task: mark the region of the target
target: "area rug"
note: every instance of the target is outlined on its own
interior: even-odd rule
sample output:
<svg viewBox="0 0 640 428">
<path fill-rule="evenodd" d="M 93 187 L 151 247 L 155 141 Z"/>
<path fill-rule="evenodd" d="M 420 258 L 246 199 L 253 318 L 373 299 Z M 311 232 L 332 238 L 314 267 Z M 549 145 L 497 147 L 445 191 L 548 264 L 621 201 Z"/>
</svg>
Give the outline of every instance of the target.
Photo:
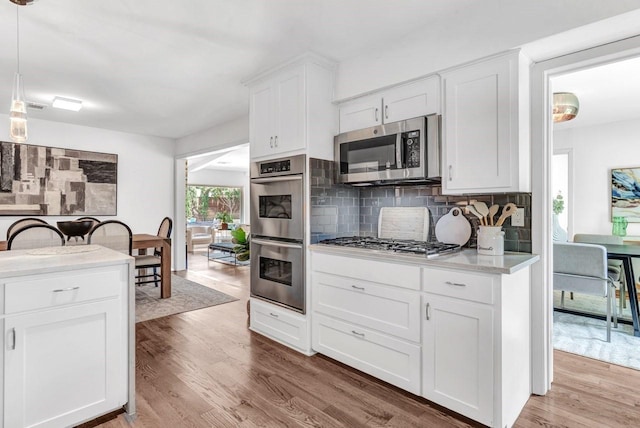
<svg viewBox="0 0 640 428">
<path fill-rule="evenodd" d="M 556 349 L 619 365 L 640 370 L 640 354 L 638 350 L 640 346 L 640 338 L 633 336 L 633 326 L 618 323 L 618 328 L 611 328 L 611 342 L 606 342 L 606 321 L 564 313 L 554 312 L 553 335 L 553 347 Z"/>
<path fill-rule="evenodd" d="M 146 321 L 152 319 L 222 304 L 238 300 L 238 299 L 213 289 L 183 278 L 176 275 L 172 275 L 172 284 L 171 297 L 166 299 L 160 299 L 160 287 L 156 287 L 153 283 L 139 286 L 136 286 L 136 322 Z"/>
</svg>

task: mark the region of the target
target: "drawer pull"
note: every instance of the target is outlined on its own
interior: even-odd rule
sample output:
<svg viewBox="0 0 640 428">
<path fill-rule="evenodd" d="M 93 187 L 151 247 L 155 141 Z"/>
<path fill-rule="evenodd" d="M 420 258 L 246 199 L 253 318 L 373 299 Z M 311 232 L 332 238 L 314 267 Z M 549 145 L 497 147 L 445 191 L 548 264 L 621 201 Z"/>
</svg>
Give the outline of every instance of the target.
<svg viewBox="0 0 640 428">
<path fill-rule="evenodd" d="M 278 315 L 273 313 L 270 313 L 270 317 L 271 316 L 275 318 L 278 318 Z"/>
<path fill-rule="evenodd" d="M 79 286 L 75 286 L 77 287 L 72 287 L 61 289 L 54 289 L 53 292 L 56 293 L 60 292 L 71 291 L 76 290 L 80 288 Z"/>
<path fill-rule="evenodd" d="M 353 334 L 364 338 L 366 334 L 358 332 L 354 330 L 352 330 L 352 332 Z"/>
<path fill-rule="evenodd" d="M 363 291 L 366 289 L 363 287 L 357 287 L 359 286 L 352 285 L 352 288 Z"/>
<path fill-rule="evenodd" d="M 430 304 L 428 303 L 427 302 L 425 310 L 426 316 L 426 320 L 430 320 Z"/>
<path fill-rule="evenodd" d="M 467 285 L 463 283 L 457 283 L 449 281 L 446 281 L 445 284 L 450 285 L 459 286 L 463 287 Z"/>
<path fill-rule="evenodd" d="M 10 332 L 11 332 L 12 335 L 11 344 L 8 350 L 15 350 L 16 348 L 16 335 L 15 328 L 12 328 Z"/>
</svg>

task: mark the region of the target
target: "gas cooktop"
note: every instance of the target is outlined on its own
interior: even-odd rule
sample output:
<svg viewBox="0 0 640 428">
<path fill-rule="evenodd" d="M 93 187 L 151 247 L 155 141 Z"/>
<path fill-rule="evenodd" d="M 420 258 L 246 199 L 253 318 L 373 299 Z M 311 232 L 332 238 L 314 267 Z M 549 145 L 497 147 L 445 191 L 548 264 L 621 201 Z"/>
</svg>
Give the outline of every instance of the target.
<svg viewBox="0 0 640 428">
<path fill-rule="evenodd" d="M 432 242 L 408 240 L 397 240 L 380 238 L 352 236 L 353 237 L 342 237 L 320 241 L 319 244 L 341 246 L 355 248 L 369 249 L 387 251 L 391 251 L 399 253 L 420 254 L 424 255 L 428 258 L 432 258 L 443 254 L 447 254 L 460 251 L 460 245 L 437 242 Z"/>
</svg>

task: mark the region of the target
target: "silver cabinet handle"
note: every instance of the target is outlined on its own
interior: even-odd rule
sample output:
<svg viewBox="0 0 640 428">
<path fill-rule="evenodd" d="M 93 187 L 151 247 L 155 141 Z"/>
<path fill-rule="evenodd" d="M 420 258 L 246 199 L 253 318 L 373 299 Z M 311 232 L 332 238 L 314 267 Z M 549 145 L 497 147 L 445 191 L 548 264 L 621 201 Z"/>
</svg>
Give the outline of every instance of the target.
<svg viewBox="0 0 640 428">
<path fill-rule="evenodd" d="M 72 287 L 61 289 L 54 289 L 52 292 L 56 293 L 61 292 L 77 290 L 81 287 L 77 286 L 76 287 Z"/>
<path fill-rule="evenodd" d="M 366 289 L 363 287 L 359 287 L 355 285 L 352 285 L 351 287 L 358 290 L 364 291 Z"/>
<path fill-rule="evenodd" d="M 270 146 L 271 148 L 275 147 L 273 145 L 273 137 L 274 136 L 270 137 Z"/>
<path fill-rule="evenodd" d="M 275 318 L 278 318 L 278 315 L 273 313 L 270 313 L 270 317 L 271 316 Z"/>
<path fill-rule="evenodd" d="M 378 110 L 380 109 L 376 108 L 375 109 L 375 122 L 378 122 Z"/>
<path fill-rule="evenodd" d="M 427 303 L 425 309 L 426 320 L 430 320 L 430 305 L 431 304 Z"/>
<path fill-rule="evenodd" d="M 278 147 L 278 136 L 276 135 L 274 139 L 274 146 L 277 147 Z"/>
<path fill-rule="evenodd" d="M 449 281 L 446 281 L 445 284 L 450 285 L 457 286 L 461 286 L 463 287 L 467 285 L 463 283 L 457 283 Z"/>
<path fill-rule="evenodd" d="M 388 119 L 388 105 L 385 105 L 385 119 Z"/>
<path fill-rule="evenodd" d="M 449 174 L 449 181 L 452 181 L 452 165 L 450 165 L 448 166 Z"/>
<path fill-rule="evenodd" d="M 364 333 L 361 333 L 354 330 L 352 330 L 352 333 L 355 335 L 362 337 L 366 336 L 365 335 Z"/>
<path fill-rule="evenodd" d="M 15 328 L 12 328 L 11 331 L 12 336 L 11 343 L 10 347 L 7 349 L 11 350 L 15 350 L 16 348 L 16 335 Z"/>
</svg>

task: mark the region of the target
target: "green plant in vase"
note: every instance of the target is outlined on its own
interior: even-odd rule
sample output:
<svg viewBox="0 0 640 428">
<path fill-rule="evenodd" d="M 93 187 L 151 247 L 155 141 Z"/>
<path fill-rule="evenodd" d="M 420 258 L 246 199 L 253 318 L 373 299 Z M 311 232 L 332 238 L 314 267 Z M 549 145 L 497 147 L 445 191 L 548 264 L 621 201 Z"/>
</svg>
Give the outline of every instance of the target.
<svg viewBox="0 0 640 428">
<path fill-rule="evenodd" d="M 220 220 L 221 224 L 220 227 L 223 231 L 224 230 L 228 229 L 228 223 L 232 223 L 233 219 L 231 215 L 226 211 L 221 211 L 216 214 L 216 219 Z"/>
<path fill-rule="evenodd" d="M 238 261 L 244 261 L 249 260 L 250 256 L 250 245 L 249 238 L 245 231 L 240 227 L 230 232 L 232 237 L 232 243 L 236 244 L 234 248 L 234 252 L 236 253 L 236 257 Z"/>
</svg>

